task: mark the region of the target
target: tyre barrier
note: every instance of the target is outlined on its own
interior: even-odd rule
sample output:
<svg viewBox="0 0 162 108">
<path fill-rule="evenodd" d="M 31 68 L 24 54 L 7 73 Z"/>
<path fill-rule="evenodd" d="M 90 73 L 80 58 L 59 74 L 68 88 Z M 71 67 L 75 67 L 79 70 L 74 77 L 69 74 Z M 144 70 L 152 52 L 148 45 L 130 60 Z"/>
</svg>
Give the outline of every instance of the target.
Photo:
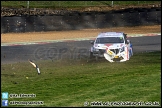
<svg viewBox="0 0 162 108">
<path fill-rule="evenodd" d="M 146 25 L 154 25 L 161 24 L 161 8 L 130 8 L 116 11 L 100 12 L 95 11 L 91 12 L 79 12 L 75 11 L 67 13 L 63 12 L 59 14 L 55 15 L 50 14 L 50 15 L 43 14 L 37 15 L 23 15 L 19 16 L 13 15 L 15 16 L 9 16 L 1 17 L 1 33 L 6 33 L 13 32 L 17 33 L 22 32 L 33 32 L 48 31 L 52 31 L 71 30 L 90 29 L 106 28 L 113 27 L 133 26 Z"/>
</svg>

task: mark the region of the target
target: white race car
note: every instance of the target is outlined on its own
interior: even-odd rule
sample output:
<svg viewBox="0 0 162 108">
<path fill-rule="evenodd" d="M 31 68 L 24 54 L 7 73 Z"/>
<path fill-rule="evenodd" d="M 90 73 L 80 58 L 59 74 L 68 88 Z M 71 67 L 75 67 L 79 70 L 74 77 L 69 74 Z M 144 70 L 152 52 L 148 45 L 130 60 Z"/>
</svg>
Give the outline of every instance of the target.
<svg viewBox="0 0 162 108">
<path fill-rule="evenodd" d="M 96 61 L 99 57 L 103 57 L 110 62 L 114 62 L 118 61 L 119 62 L 123 62 L 129 60 L 132 55 L 133 57 L 133 50 L 132 45 L 130 41 L 131 40 L 128 40 L 126 34 L 122 32 L 103 32 L 105 33 L 100 33 L 95 40 L 96 41 L 91 41 L 91 45 L 92 43 L 93 45 L 90 49 L 90 56 L 91 58 L 94 57 L 96 58 Z"/>
</svg>

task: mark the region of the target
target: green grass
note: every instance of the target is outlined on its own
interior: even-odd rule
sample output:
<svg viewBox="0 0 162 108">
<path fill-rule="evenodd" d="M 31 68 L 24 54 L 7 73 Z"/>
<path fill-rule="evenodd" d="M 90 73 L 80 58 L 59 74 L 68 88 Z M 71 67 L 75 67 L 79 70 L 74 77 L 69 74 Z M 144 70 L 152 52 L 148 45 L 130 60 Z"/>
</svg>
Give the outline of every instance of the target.
<svg viewBox="0 0 162 108">
<path fill-rule="evenodd" d="M 29 3 L 29 7 L 32 8 L 65 8 L 80 7 L 95 6 L 111 6 L 112 2 L 113 1 L 30 1 Z M 161 4 L 161 1 L 138 1 L 140 2 L 136 1 L 115 1 L 113 2 L 114 6 L 117 5 L 122 5 L 120 6 L 126 5 L 128 6 L 132 5 L 136 5 L 151 4 Z M 4 7 L 18 7 L 16 8 L 23 7 L 21 6 L 27 7 L 28 3 L 27 1 L 1 1 L 1 6 Z"/>
<path fill-rule="evenodd" d="M 134 54 L 130 60 L 122 63 L 110 63 L 103 59 L 96 62 L 94 61 L 86 62 L 86 60 L 80 60 L 76 61 L 70 60 L 51 62 L 53 61 L 41 61 L 37 62 L 38 66 L 40 67 L 41 75 L 37 75 L 36 69 L 28 62 L 21 63 L 9 64 L 1 65 L 1 88 L 2 92 L 6 92 L 18 94 L 22 93 L 29 94 L 36 94 L 36 98 L 9 98 L 9 101 L 44 101 L 44 106 L 52 106 L 59 107 L 68 106 L 66 107 L 75 106 L 84 106 L 84 102 L 108 102 L 120 101 L 127 102 L 125 101 L 138 102 L 159 102 L 161 105 L 161 51 L 159 52 L 155 52 Z M 27 76 L 30 79 L 26 79 Z"/>
</svg>

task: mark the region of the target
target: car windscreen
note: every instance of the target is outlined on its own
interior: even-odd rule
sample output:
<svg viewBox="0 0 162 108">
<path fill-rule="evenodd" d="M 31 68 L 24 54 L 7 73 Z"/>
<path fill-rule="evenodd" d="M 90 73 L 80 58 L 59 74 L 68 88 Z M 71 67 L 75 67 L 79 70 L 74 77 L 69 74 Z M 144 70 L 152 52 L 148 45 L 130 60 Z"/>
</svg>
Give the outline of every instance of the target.
<svg viewBox="0 0 162 108">
<path fill-rule="evenodd" d="M 107 43 L 124 43 L 124 41 L 123 37 L 99 37 L 101 38 L 97 38 L 96 43 L 99 43 L 97 44 L 102 43 L 100 44 Z"/>
</svg>

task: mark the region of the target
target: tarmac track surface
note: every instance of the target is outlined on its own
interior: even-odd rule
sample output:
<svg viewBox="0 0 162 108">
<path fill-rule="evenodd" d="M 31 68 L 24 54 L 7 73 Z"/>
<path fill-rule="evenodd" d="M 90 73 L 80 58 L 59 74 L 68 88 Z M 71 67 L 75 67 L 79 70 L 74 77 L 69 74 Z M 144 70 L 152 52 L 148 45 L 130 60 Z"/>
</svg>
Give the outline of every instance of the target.
<svg viewBox="0 0 162 108">
<path fill-rule="evenodd" d="M 30 59 L 34 61 L 43 60 L 50 60 L 55 61 L 63 59 L 78 60 L 79 58 L 79 60 L 87 58 L 89 54 L 89 50 L 91 46 L 90 41 L 91 40 L 84 40 L 80 41 L 71 41 L 61 42 L 41 44 L 24 45 L 12 46 L 1 46 L 1 64 L 6 64 L 20 62 L 24 62 L 29 60 L 27 59 Z M 133 47 L 133 52 L 135 53 L 144 52 L 157 51 L 161 51 L 161 35 L 157 36 L 152 36 L 134 37 L 127 37 L 131 40 Z"/>
</svg>

